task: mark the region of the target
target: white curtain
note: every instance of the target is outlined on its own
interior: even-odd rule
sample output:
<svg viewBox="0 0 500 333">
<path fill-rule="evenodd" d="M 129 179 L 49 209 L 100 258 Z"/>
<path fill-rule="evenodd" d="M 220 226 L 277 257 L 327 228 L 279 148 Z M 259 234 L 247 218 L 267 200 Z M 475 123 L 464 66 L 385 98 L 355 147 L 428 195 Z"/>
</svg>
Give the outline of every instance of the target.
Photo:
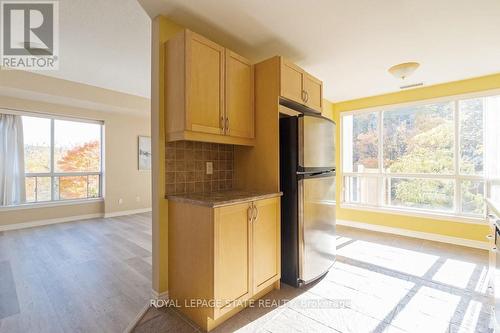
<svg viewBox="0 0 500 333">
<path fill-rule="evenodd" d="M 0 113 L 0 206 L 17 205 L 25 202 L 25 182 L 24 157 L 23 128 L 21 116 Z"/>
</svg>

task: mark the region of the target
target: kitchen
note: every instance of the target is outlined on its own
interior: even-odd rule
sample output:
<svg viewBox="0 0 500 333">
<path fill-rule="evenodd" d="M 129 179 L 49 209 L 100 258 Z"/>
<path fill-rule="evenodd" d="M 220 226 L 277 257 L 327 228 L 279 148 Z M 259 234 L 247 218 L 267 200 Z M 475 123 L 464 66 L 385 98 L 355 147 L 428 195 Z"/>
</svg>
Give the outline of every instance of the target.
<svg viewBox="0 0 500 333">
<path fill-rule="evenodd" d="M 211 38 L 189 31 L 166 18 L 159 18 L 153 28 L 162 32 L 154 50 L 159 66 L 153 73 L 159 73 L 156 94 L 162 96 L 156 110 L 159 125 L 165 123 L 165 153 L 166 166 L 162 165 L 161 140 L 156 143 L 160 152 L 159 177 L 156 182 L 159 204 L 158 221 L 168 221 L 168 227 L 163 223 L 158 223 L 158 262 L 155 279 L 169 298 L 214 298 L 218 295 L 235 302 L 273 295 L 281 289 L 290 290 L 283 282 L 283 262 L 289 259 L 288 253 L 282 254 L 283 224 L 278 222 L 283 216 L 283 192 L 280 167 L 280 119 L 298 112 L 320 112 L 335 122 L 335 143 L 341 143 L 352 129 L 347 128 L 352 111 L 353 123 L 357 121 L 354 110 L 412 101 L 411 90 L 385 100 L 362 100 L 358 103 L 329 103 L 322 95 L 328 86 L 283 56 L 272 57 L 262 61 L 249 61 Z M 356 175 L 343 163 L 333 165 L 337 170 L 333 194 L 329 192 L 327 201 L 336 208 L 334 214 L 338 229 L 346 233 L 337 235 L 337 258 L 340 247 L 343 257 L 354 239 L 339 245 L 339 240 L 347 237 L 345 226 L 366 230 L 361 237 L 374 231 L 392 234 L 387 241 L 398 240 L 402 236 L 467 246 L 478 256 L 483 257 L 487 232 L 484 223 L 465 223 L 468 217 L 458 218 L 420 210 L 410 212 L 370 206 L 354 207 L 353 202 L 363 203 L 378 195 L 374 187 L 381 185 L 370 178 L 387 177 L 384 173 L 371 175 L 369 171 Z M 178 310 L 187 318 L 207 330 L 231 324 L 231 318 L 240 318 L 240 309 L 216 306 L 203 309 Z M 467 81 L 462 87 L 450 83 L 447 93 L 431 93 L 432 87 L 421 88 L 423 102 L 438 97 L 467 94 L 479 82 L 493 82 L 488 78 Z M 419 269 L 431 268 L 430 257 L 411 252 L 408 256 L 427 258 L 412 268 L 410 262 L 401 261 L 398 265 L 405 265 L 404 270 L 421 273 Z M 231 108 L 237 104 L 239 109 L 250 110 L 252 100 L 242 87 L 253 87 L 253 127 L 251 113 L 236 115 Z M 177 156 L 191 157 L 197 155 L 206 157 L 179 162 L 181 184 L 177 184 Z M 348 147 L 343 145 L 331 150 L 337 162 Z M 206 62 L 191 64 L 193 54 L 208 56 Z M 236 225 L 223 222 L 227 215 L 241 222 Z M 216 83 L 202 89 L 202 77 Z M 380 118 L 360 130 L 376 126 L 380 132 Z M 344 262 L 340 262 L 331 269 L 338 274 Z M 190 76 L 193 68 L 199 68 L 199 78 Z M 179 111 L 169 121 L 169 111 L 173 108 Z M 220 193 L 231 189 L 233 196 L 228 198 Z M 236 79 L 236 68 L 247 75 Z M 215 252 L 224 246 L 238 250 Z M 222 235 L 230 235 L 231 242 L 222 242 Z M 266 225 L 258 231 L 259 222 L 272 221 Z M 230 82 L 245 82 L 236 89 Z M 173 70 L 168 70 L 171 58 L 174 58 Z M 233 163 L 227 162 L 226 155 L 232 155 Z M 489 310 L 483 305 L 480 317 Z M 208 113 L 207 105 L 218 111 Z M 197 105 L 189 116 L 190 105 Z M 250 79 L 249 68 L 253 66 L 253 75 Z M 211 102 L 199 102 L 211 96 Z M 387 199 L 378 197 L 375 201 L 383 201 Z M 304 94 L 304 86 L 311 90 Z M 295 279 L 296 284 L 301 285 L 302 281 Z M 163 184 L 167 192 L 161 193 Z M 441 112 L 447 116 L 447 108 Z M 342 176 L 337 172 L 342 167 Z M 359 194 L 360 189 L 368 193 Z M 213 70 L 207 70 L 209 63 Z M 220 260 L 226 254 L 228 259 Z M 205 194 L 216 191 L 215 195 Z"/>
<path fill-rule="evenodd" d="M 205 308 L 181 307 L 181 311 L 205 330 L 210 330 L 241 309 L 242 303 L 251 299 L 257 299 L 279 286 L 282 271 L 295 271 L 294 284 L 298 285 L 318 278 L 327 273 L 335 258 L 335 237 L 330 237 L 322 243 L 317 242 L 325 230 L 335 231 L 335 205 L 329 204 L 319 211 L 311 201 L 316 193 L 316 205 L 324 199 L 318 190 L 309 186 L 308 176 L 316 184 L 326 170 L 331 174 L 325 189 L 332 203 L 335 199 L 335 151 L 334 147 L 335 123 L 320 116 L 322 108 L 322 82 L 281 57 L 274 57 L 254 65 L 241 56 L 189 30 L 183 30 L 169 40 L 166 45 L 166 159 L 169 236 L 169 297 L 182 303 L 197 299 L 214 299 L 223 305 Z M 286 129 L 285 118 L 295 120 L 293 135 L 291 128 L 280 138 L 280 130 Z M 290 179 L 280 179 L 279 165 L 290 167 Z M 323 244 L 319 249 L 331 254 L 323 261 L 313 248 Z M 290 181 L 295 183 L 295 189 L 285 188 Z M 295 147 L 294 157 L 284 155 Z M 317 139 L 325 142 L 324 146 L 318 145 Z M 291 205 L 296 208 L 291 219 Z M 282 215 L 290 216 L 290 219 L 280 219 Z M 297 184 L 303 189 L 297 194 Z M 280 112 L 294 113 L 292 117 Z M 172 173 L 169 163 L 176 169 Z M 259 169 L 269 172 L 254 172 Z M 298 180 L 297 175 L 305 178 Z"/>
<path fill-rule="evenodd" d="M 0 74 L 0 332 L 284 332 L 500 332 L 499 224 L 500 216 L 500 37 L 499 0 L 458 1 L 317 1 L 148 0 L 24 1 L 0 1 L 5 25 L 1 38 L 9 40 L 19 56 L 41 60 L 52 54 L 58 67 L 34 72 L 17 62 Z M 44 17 L 40 27 L 24 35 L 26 20 Z M 1 59 L 17 57 L 2 51 Z"/>
</svg>

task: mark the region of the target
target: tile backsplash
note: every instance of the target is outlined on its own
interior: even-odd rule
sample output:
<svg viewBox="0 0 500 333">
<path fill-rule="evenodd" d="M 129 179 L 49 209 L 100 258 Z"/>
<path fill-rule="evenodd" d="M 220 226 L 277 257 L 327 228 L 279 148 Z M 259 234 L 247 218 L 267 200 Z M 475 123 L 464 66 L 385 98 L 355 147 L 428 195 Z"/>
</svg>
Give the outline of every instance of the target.
<svg viewBox="0 0 500 333">
<path fill-rule="evenodd" d="M 166 143 L 166 195 L 189 193 L 208 192 L 222 190 L 232 189 L 233 179 L 234 150 L 232 145 L 186 141 L 177 141 Z M 213 162 L 213 174 L 210 175 L 206 174 L 206 162 Z"/>
</svg>

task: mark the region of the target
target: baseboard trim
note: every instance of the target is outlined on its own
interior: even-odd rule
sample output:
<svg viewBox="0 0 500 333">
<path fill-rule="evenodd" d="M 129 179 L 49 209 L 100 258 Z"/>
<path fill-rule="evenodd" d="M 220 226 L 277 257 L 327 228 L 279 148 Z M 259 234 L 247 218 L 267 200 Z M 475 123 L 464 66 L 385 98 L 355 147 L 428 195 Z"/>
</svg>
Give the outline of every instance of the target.
<svg viewBox="0 0 500 333">
<path fill-rule="evenodd" d="M 72 216 L 50 219 L 10 224 L 6 225 L 0 225 L 0 232 L 4 231 L 8 231 L 28 228 L 54 224 L 61 223 L 70 222 L 89 219 L 100 218 L 113 217 L 137 214 L 141 213 L 150 212 L 152 208 L 141 209 L 124 211 L 115 212 L 107 214 L 100 213 Z"/>
<path fill-rule="evenodd" d="M 416 231 L 398 228 L 384 226 L 347 220 L 336 220 L 337 224 L 354 228 L 386 233 L 409 237 L 433 241 L 468 247 L 473 248 L 487 250 L 489 249 L 488 243 L 475 240 L 472 240 L 455 237 L 436 234 Z"/>
<path fill-rule="evenodd" d="M 167 300 L 169 299 L 169 295 L 168 291 L 167 291 L 160 293 L 159 293 L 153 289 L 152 290 L 152 298 L 158 300 Z"/>
<path fill-rule="evenodd" d="M 0 225 L 0 231 L 6 231 L 22 229 L 41 226 L 60 223 L 70 222 L 80 220 L 91 219 L 96 218 L 100 218 L 104 217 L 102 213 L 93 213 L 95 214 L 90 214 L 74 216 L 42 220 L 39 220 L 27 222 L 17 223 L 5 225 Z"/>
<path fill-rule="evenodd" d="M 142 213 L 151 212 L 152 210 L 152 208 L 142 208 L 144 209 L 140 209 L 121 211 L 113 212 L 109 213 L 105 213 L 104 216 L 106 218 L 116 217 L 121 216 L 137 214 Z"/>
<path fill-rule="evenodd" d="M 146 304 L 135 317 L 128 325 L 126 329 L 125 328 L 124 333 L 129 333 L 133 332 L 137 325 L 144 316 L 150 307 L 150 305 L 148 304 Z"/>
</svg>

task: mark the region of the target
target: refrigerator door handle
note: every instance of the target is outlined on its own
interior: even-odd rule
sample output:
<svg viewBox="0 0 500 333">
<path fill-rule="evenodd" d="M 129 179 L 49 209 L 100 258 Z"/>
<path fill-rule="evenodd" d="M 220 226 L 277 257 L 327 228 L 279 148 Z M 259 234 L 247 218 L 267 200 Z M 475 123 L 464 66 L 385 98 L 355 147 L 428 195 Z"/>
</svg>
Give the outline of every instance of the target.
<svg viewBox="0 0 500 333">
<path fill-rule="evenodd" d="M 304 180 L 299 180 L 298 183 L 298 262 L 299 260 L 298 267 L 298 284 L 300 285 L 304 283 L 304 274 L 305 258 L 304 247 L 305 247 L 304 230 Z"/>
</svg>

